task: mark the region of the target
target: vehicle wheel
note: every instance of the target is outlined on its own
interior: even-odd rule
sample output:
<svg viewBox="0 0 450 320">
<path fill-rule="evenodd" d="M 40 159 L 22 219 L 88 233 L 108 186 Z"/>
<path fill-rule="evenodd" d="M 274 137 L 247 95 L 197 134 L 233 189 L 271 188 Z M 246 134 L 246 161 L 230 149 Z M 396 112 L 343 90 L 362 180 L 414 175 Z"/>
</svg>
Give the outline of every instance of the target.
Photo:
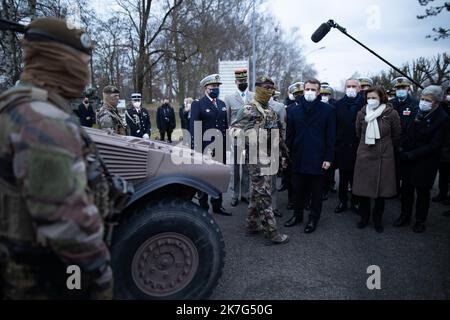
<svg viewBox="0 0 450 320">
<path fill-rule="evenodd" d="M 225 252 L 223 238 L 220 230 L 210 214 L 191 202 L 175 199 L 167 199 L 151 203 L 138 209 L 130 218 L 122 222 L 115 233 L 112 249 L 112 264 L 114 275 L 115 299 L 160 299 L 164 300 L 199 299 L 205 299 L 211 294 L 221 276 L 224 263 Z"/>
</svg>

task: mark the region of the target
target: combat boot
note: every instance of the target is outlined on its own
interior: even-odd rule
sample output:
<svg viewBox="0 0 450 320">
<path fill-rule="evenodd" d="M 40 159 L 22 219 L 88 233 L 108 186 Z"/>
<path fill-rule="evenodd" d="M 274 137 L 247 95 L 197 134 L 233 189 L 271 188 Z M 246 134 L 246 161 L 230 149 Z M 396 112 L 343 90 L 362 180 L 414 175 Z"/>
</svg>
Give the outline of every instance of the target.
<svg viewBox="0 0 450 320">
<path fill-rule="evenodd" d="M 280 233 L 277 231 L 273 231 L 275 232 L 270 233 L 268 237 L 270 244 L 278 245 L 279 244 L 285 244 L 289 242 L 289 236 L 285 234 Z"/>
</svg>

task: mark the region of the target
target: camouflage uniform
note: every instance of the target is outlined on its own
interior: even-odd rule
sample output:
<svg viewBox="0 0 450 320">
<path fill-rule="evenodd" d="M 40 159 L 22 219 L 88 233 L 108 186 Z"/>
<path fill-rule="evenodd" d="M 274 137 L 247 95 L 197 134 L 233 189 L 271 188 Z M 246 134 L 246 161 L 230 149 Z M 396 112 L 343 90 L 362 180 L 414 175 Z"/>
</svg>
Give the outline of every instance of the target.
<svg viewBox="0 0 450 320">
<path fill-rule="evenodd" d="M 251 187 L 251 197 L 247 219 L 247 230 L 258 230 L 258 220 L 260 219 L 265 232 L 269 237 L 277 232 L 276 221 L 274 215 L 274 211 L 272 207 L 272 176 L 264 175 L 261 174 L 261 164 L 248 164 Z M 246 105 L 238 112 L 236 120 L 232 124 L 232 129 L 241 129 L 245 131 L 251 129 L 264 129 L 268 130 L 275 129 L 280 129 L 280 124 L 276 112 L 268 106 L 262 105 L 255 100 L 250 104 Z M 246 156 L 246 161 L 249 161 L 247 151 Z"/>
<path fill-rule="evenodd" d="M 88 175 L 96 164 L 96 149 L 72 115 L 68 101 L 55 91 L 24 83 L 0 95 L 0 298 L 17 299 L 112 298 L 112 275 L 109 251 L 103 239 L 104 227 L 102 216 L 94 203 L 93 189 L 100 184 L 104 185 L 106 178 L 100 174 L 96 176 L 96 180 L 88 180 Z M 60 30 L 66 26 L 65 21 L 49 18 L 33 20 L 29 29 L 41 31 L 35 37 L 43 33 L 52 33 L 52 28 Z M 55 47 L 70 56 L 77 57 L 71 50 L 47 40 L 33 42 L 26 32 L 25 38 L 28 50 L 44 50 Z M 76 264 L 81 270 L 81 290 L 68 291 L 66 267 Z M 73 28 L 64 31 L 76 46 L 80 36 Z M 25 68 L 20 79 L 26 79 L 27 61 L 34 54 L 26 50 Z M 79 83 L 65 89 L 76 91 L 86 84 L 81 77 Z M 43 67 L 31 71 L 44 73 L 49 71 Z M 74 96 L 78 92 L 62 91 L 67 93 L 66 97 Z M 71 69 L 60 73 L 67 78 L 70 71 L 77 72 Z M 54 57 L 66 61 L 64 56 L 58 55 Z M 80 55 L 80 62 L 85 62 L 84 55 Z M 80 43 L 87 43 L 83 37 Z"/>
<path fill-rule="evenodd" d="M 103 90 L 103 105 L 100 109 L 97 116 L 97 123 L 100 129 L 110 129 L 115 133 L 121 135 L 126 135 L 126 124 L 120 115 L 116 106 L 118 101 L 118 97 L 119 91 L 116 87 L 112 86 L 106 86 Z"/>
</svg>

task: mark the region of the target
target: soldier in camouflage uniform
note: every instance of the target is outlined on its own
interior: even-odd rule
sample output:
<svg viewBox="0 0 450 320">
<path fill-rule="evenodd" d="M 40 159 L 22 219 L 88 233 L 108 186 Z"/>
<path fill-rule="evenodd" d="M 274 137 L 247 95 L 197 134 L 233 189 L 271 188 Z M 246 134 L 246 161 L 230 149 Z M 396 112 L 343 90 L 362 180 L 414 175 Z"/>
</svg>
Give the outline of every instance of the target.
<svg viewBox="0 0 450 320">
<path fill-rule="evenodd" d="M 246 231 L 250 234 L 257 233 L 261 231 L 258 225 L 259 218 L 267 238 L 274 244 L 283 244 L 288 242 L 288 236 L 278 232 L 272 204 L 272 175 L 263 175 L 261 162 L 254 164 L 249 161 L 249 152 L 246 152 L 246 158 L 249 168 L 249 173 L 251 185 L 251 199 L 248 211 Z M 268 130 L 268 134 L 273 129 L 282 129 L 277 114 L 273 109 L 269 107 L 269 102 L 274 93 L 275 87 L 274 83 L 269 77 L 259 77 L 256 82 L 256 92 L 252 103 L 244 106 L 238 113 L 236 119 L 232 124 L 231 135 L 238 135 L 240 130 L 246 131 L 254 129 L 258 130 Z M 259 136 L 258 141 L 248 142 L 248 144 L 257 143 L 261 148 L 261 144 L 267 143 L 267 141 L 261 141 Z"/>
<path fill-rule="evenodd" d="M 119 100 L 119 91 L 116 87 L 112 86 L 106 86 L 103 90 L 103 106 L 101 107 L 97 116 L 97 123 L 100 129 L 111 130 L 115 133 L 121 135 L 126 135 L 126 125 L 123 120 L 118 111 L 117 107 Z"/>
<path fill-rule="evenodd" d="M 79 97 L 90 78 L 89 65 L 91 50 L 91 44 L 88 36 L 80 30 L 67 25 L 65 21 L 52 18 L 42 18 L 33 21 L 27 27 L 22 44 L 24 51 L 24 68 L 20 83 L 0 96 L 0 295 L 7 299 L 63 299 L 67 298 L 88 299 L 108 299 L 112 297 L 112 276 L 109 251 L 103 239 L 104 229 L 102 214 L 94 203 L 95 189 L 104 178 L 100 173 L 95 181 L 87 178 L 98 164 L 95 158 L 96 152 L 95 147 L 72 115 L 68 99 Z M 68 277 L 67 266 L 78 266 L 81 271 L 81 290 L 69 290 L 67 285 Z"/>
</svg>

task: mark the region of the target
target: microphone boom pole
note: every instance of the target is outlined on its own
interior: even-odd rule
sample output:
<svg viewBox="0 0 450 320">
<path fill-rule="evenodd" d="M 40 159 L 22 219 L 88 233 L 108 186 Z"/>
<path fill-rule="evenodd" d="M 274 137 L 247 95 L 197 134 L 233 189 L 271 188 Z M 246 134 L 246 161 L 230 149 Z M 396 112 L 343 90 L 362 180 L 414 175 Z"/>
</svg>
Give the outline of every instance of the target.
<svg viewBox="0 0 450 320">
<path fill-rule="evenodd" d="M 408 79 L 418 87 L 424 90 L 423 86 L 418 83 L 413 79 L 395 66 L 362 43 L 349 34 L 348 34 L 346 29 L 338 24 L 333 20 L 329 20 L 327 23 L 329 26 L 337 29 L 343 33 L 345 35 L 354 41 L 374 55 L 381 60 L 387 64 L 393 69 Z"/>
</svg>

